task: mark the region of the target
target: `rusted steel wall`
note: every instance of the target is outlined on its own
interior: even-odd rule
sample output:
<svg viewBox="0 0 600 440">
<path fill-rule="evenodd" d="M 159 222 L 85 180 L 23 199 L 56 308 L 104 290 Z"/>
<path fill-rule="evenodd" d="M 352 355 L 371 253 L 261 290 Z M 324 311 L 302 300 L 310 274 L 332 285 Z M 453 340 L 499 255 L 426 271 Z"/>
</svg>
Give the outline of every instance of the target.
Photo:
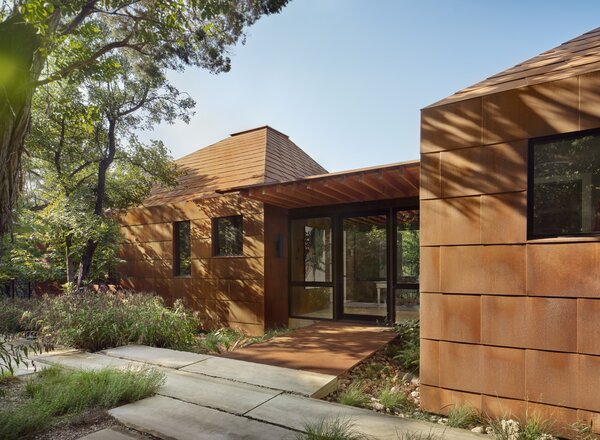
<svg viewBox="0 0 600 440">
<path fill-rule="evenodd" d="M 208 329 L 223 326 L 233 326 L 253 335 L 262 334 L 264 327 L 264 213 L 263 204 L 235 195 L 228 195 L 172 204 L 131 209 L 120 219 L 125 240 L 120 255 L 125 262 L 119 267 L 123 286 L 143 291 L 155 291 L 170 302 L 181 297 L 189 306 L 201 312 L 204 326 Z M 232 257 L 213 257 L 211 240 L 212 218 L 235 215 L 243 214 L 243 255 Z M 191 249 L 192 267 L 191 276 L 173 276 L 173 222 L 190 220 L 191 230 Z"/>
<path fill-rule="evenodd" d="M 422 110 L 421 130 L 421 404 L 425 410 L 444 413 L 454 405 L 470 405 L 494 417 L 510 413 L 523 419 L 536 413 L 563 426 L 581 420 L 600 426 L 600 243 L 597 238 L 560 238 L 527 240 L 527 151 L 529 138 L 600 127 L 600 73 L 591 73 L 556 81 L 504 91 Z"/>
</svg>

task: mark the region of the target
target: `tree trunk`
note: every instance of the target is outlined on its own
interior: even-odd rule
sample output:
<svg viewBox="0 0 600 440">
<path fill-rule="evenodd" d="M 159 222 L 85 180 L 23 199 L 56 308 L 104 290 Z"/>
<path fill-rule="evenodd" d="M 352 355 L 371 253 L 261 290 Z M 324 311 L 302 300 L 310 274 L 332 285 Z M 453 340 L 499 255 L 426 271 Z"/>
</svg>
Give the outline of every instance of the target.
<svg viewBox="0 0 600 440">
<path fill-rule="evenodd" d="M 72 243 L 72 237 L 70 233 L 65 238 L 65 250 L 66 272 L 66 279 L 67 283 L 73 283 L 74 281 L 75 271 L 74 262 L 71 255 Z"/>
<path fill-rule="evenodd" d="M 94 214 L 99 217 L 104 217 L 104 202 L 106 194 L 106 175 L 114 159 L 116 151 L 116 118 L 110 117 L 108 119 L 109 124 L 108 131 L 108 146 L 106 156 L 99 162 L 98 169 L 98 176 Z M 89 239 L 86 244 L 79 267 L 77 282 L 77 288 L 81 288 L 84 282 L 88 280 L 91 272 L 93 257 L 98 243 L 91 239 Z"/>
<path fill-rule="evenodd" d="M 35 52 L 39 47 L 39 41 L 32 26 L 24 23 L 19 14 L 15 14 L 0 23 L 0 57 L 3 61 L 2 72 L 0 76 L 0 140 L 0 238 L 10 230 L 12 222 L 12 211 L 17 199 L 21 183 L 20 168 L 25 138 L 29 129 L 32 96 L 33 92 L 32 81 L 38 78 L 43 64 L 36 60 Z"/>
</svg>

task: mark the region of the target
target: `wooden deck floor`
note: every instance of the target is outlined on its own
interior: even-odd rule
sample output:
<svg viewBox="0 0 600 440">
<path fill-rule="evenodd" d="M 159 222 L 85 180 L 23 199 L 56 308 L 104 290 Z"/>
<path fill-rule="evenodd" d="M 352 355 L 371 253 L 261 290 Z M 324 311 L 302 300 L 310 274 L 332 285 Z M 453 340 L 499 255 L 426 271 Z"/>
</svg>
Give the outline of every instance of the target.
<svg viewBox="0 0 600 440">
<path fill-rule="evenodd" d="M 230 358 L 326 374 L 339 375 L 352 367 L 391 341 L 397 335 L 387 327 L 362 325 L 336 322 L 328 322 L 313 325 L 295 330 L 288 334 L 223 355 Z"/>
</svg>

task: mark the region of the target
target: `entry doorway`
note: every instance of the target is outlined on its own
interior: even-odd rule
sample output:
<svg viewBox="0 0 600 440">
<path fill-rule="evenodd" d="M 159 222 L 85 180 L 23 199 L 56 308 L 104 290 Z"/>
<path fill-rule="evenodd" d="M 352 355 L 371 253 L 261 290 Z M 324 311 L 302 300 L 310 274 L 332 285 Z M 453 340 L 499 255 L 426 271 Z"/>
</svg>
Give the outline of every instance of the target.
<svg viewBox="0 0 600 440">
<path fill-rule="evenodd" d="M 295 318 L 322 319 L 348 321 L 388 323 L 406 319 L 419 319 L 419 211 L 415 207 L 390 207 L 380 209 L 354 209 L 310 212 L 290 213 L 290 264 L 289 268 L 290 278 L 289 316 Z"/>
<path fill-rule="evenodd" d="M 340 288 L 341 318 L 347 320 L 385 320 L 388 315 L 388 256 L 389 252 L 388 222 L 387 214 L 380 214 L 346 217 L 342 219 L 342 282 Z"/>
</svg>

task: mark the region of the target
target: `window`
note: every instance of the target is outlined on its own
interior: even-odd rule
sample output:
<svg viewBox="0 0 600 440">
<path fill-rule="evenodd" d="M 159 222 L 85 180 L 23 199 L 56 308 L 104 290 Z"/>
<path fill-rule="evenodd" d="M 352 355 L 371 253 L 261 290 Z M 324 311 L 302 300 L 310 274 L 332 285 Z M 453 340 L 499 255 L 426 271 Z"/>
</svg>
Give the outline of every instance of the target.
<svg viewBox="0 0 600 440">
<path fill-rule="evenodd" d="M 531 167 L 529 179 L 529 236 L 535 238 L 564 235 L 581 235 L 600 234 L 600 134 L 579 133 L 578 134 L 531 141 L 530 148 Z"/>
<path fill-rule="evenodd" d="M 213 219 L 213 256 L 240 256 L 243 252 L 243 243 L 242 226 L 243 220 L 241 215 L 239 216 L 234 216 L 217 218 Z"/>
<path fill-rule="evenodd" d="M 179 222 L 174 222 L 174 276 L 187 276 L 191 275 L 191 256 L 190 233 L 190 221 L 183 221 Z"/>
<path fill-rule="evenodd" d="M 317 218 L 295 219 L 291 221 L 291 238 L 290 245 L 291 273 L 290 310 L 291 316 L 302 317 L 333 319 L 333 276 L 332 253 L 332 226 L 331 217 Z"/>
<path fill-rule="evenodd" d="M 394 289 L 395 295 L 395 318 L 397 322 L 409 319 L 419 319 L 420 296 L 419 295 L 419 260 L 420 256 L 419 239 L 419 210 L 401 210 L 396 213 L 396 276 Z"/>
<path fill-rule="evenodd" d="M 292 247 L 291 251 L 292 259 L 292 281 L 323 282 L 328 282 L 332 281 L 331 225 L 331 218 L 311 218 L 307 219 L 292 220 L 292 238 L 291 243 Z"/>
</svg>

